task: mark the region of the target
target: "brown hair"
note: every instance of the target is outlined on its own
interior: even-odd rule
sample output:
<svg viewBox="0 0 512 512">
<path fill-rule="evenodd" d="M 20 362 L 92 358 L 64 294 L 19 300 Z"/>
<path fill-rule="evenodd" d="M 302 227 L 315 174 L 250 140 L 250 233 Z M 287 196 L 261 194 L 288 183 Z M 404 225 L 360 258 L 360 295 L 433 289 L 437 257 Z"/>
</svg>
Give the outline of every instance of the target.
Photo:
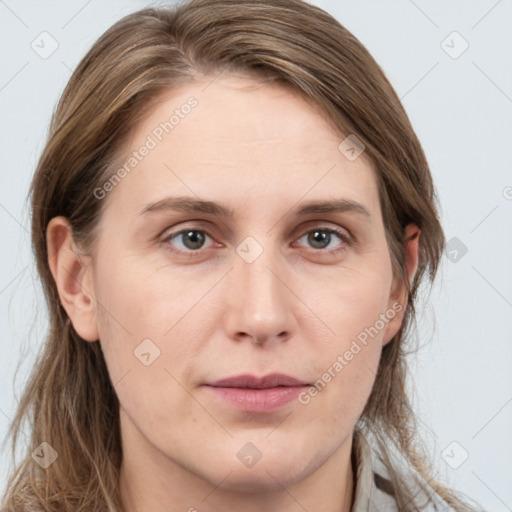
<svg viewBox="0 0 512 512">
<path fill-rule="evenodd" d="M 406 337 L 415 318 L 414 302 L 425 275 L 432 283 L 446 242 L 437 214 L 437 199 L 425 155 L 396 93 L 365 47 L 329 14 L 300 0 L 193 0 L 176 6 L 147 8 L 124 17 L 103 34 L 80 62 L 64 91 L 52 118 L 47 143 L 41 156 L 31 185 L 32 229 L 33 248 L 49 311 L 49 332 L 23 394 L 10 431 L 14 459 L 19 427 L 27 421 L 31 428 L 30 448 L 10 479 L 2 507 L 10 512 L 32 509 L 48 511 L 106 511 L 123 510 L 117 486 L 122 455 L 119 424 L 119 403 L 110 379 L 99 343 L 85 342 L 77 335 L 60 301 L 49 267 L 45 232 L 52 217 L 67 216 L 79 246 L 90 249 L 94 243 L 98 221 L 106 202 L 94 199 L 92 191 L 102 186 L 118 167 L 118 159 L 131 131 L 163 93 L 177 86 L 224 72 L 237 72 L 260 80 L 278 82 L 313 102 L 342 134 L 356 134 L 366 147 L 365 154 L 374 167 L 394 275 L 409 287 L 409 300 L 401 329 L 384 348 L 374 386 L 355 431 L 367 429 L 375 438 L 388 464 L 399 510 L 415 510 L 414 496 L 391 466 L 391 448 L 395 447 L 445 501 L 461 512 L 474 510 L 452 491 L 432 479 L 432 466 L 419 442 L 415 420 L 406 391 Z M 412 283 L 408 282 L 404 259 L 404 227 L 412 221 L 421 229 L 419 264 Z M 46 441 L 58 452 L 58 462 L 44 470 L 33 461 L 29 452 Z"/>
</svg>

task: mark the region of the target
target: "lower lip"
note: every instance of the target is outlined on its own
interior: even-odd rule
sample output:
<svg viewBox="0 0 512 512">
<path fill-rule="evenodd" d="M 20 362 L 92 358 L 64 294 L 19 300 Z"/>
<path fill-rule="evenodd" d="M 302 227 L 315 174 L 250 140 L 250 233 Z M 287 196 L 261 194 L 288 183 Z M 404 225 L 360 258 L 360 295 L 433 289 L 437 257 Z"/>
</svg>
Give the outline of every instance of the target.
<svg viewBox="0 0 512 512">
<path fill-rule="evenodd" d="M 280 409 L 295 399 L 303 391 L 308 388 L 305 386 L 281 386 L 272 388 L 262 389 L 223 387 L 205 386 L 217 396 L 236 408 L 246 412 L 271 412 Z"/>
</svg>

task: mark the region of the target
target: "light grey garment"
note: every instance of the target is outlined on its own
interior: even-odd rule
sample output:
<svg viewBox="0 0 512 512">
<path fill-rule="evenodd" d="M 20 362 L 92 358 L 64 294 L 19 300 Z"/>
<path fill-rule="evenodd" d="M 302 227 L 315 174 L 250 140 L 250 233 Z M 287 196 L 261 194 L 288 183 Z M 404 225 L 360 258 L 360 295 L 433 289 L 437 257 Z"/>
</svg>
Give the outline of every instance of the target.
<svg viewBox="0 0 512 512">
<path fill-rule="evenodd" d="M 426 493 L 418 483 L 418 481 L 425 482 L 413 469 L 405 470 L 403 468 L 398 470 L 413 491 L 416 496 L 415 501 L 424 505 L 411 505 L 407 511 L 399 510 L 393 494 L 392 486 L 388 471 L 378 456 L 377 451 L 370 446 L 369 442 L 363 434 L 359 432 L 353 438 L 354 454 L 356 463 L 355 486 L 355 494 L 352 512 L 457 512 L 425 483 Z"/>
</svg>

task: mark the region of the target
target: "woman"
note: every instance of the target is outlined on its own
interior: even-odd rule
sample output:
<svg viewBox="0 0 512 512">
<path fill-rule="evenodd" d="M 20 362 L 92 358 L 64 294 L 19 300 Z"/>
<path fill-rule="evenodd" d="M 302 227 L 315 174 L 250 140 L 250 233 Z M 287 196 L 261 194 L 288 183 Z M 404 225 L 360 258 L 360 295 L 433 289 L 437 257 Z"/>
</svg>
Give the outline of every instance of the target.
<svg viewBox="0 0 512 512">
<path fill-rule="evenodd" d="M 31 187 L 34 249 L 50 312 L 50 329 L 42 359 L 34 369 L 12 425 L 32 422 L 32 448 L 13 475 L 2 506 L 6 510 L 212 511 L 216 510 L 293 511 L 474 510 L 452 491 L 435 481 L 427 458 L 420 448 L 406 391 L 406 333 L 414 318 L 414 301 L 423 278 L 434 279 L 444 245 L 432 181 L 422 148 L 391 85 L 361 43 L 328 14 L 299 0 L 258 1 L 194 0 L 174 8 L 149 8 L 127 16 L 108 30 L 81 61 L 62 95 Z"/>
</svg>

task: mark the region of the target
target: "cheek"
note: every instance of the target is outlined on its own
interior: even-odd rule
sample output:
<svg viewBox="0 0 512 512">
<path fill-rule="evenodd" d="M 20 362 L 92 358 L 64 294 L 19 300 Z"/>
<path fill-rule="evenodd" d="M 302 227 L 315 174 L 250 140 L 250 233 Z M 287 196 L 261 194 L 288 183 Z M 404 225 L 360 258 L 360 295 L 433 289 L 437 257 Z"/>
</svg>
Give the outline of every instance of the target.
<svg viewBox="0 0 512 512">
<path fill-rule="evenodd" d="M 204 412 L 195 403 L 191 402 L 186 390 L 190 367 L 195 363 L 191 345 L 183 342 L 184 327 L 188 327 L 187 336 L 194 338 L 193 326 L 186 318 L 180 321 L 190 308 L 189 299 L 170 287 L 170 281 L 157 272 L 145 273 L 142 266 L 118 264 L 112 271 L 98 273 L 98 303 L 103 304 L 98 309 L 98 321 L 101 345 L 112 382 L 124 413 L 144 432 L 159 432 L 158 427 L 176 425 L 202 423 L 202 428 L 207 429 L 215 426 L 204 421 Z M 169 442 L 178 437 L 179 431 L 169 438 Z"/>
<path fill-rule="evenodd" d="M 377 333 L 373 328 L 371 339 L 376 341 L 382 339 L 385 325 L 379 320 L 388 308 L 392 281 L 391 264 L 385 253 L 381 253 L 382 257 L 370 261 L 363 265 L 341 268 L 339 272 L 329 275 L 322 279 L 322 293 L 313 293 L 314 288 L 309 285 L 308 299 L 332 330 L 332 338 L 338 341 L 335 344 L 337 349 L 343 349 L 345 344 L 358 337 L 364 338 L 365 330 L 377 326 Z"/>
<path fill-rule="evenodd" d="M 314 412 L 311 417 L 323 419 L 326 428 L 334 433 L 349 428 L 355 423 L 362 412 L 369 396 L 377 373 L 386 327 L 395 315 L 395 311 L 388 308 L 389 295 L 391 283 L 391 271 L 384 259 L 372 266 L 367 266 L 364 271 L 345 271 L 323 287 L 324 293 L 315 302 L 314 295 L 309 296 L 310 303 L 314 305 L 315 311 L 321 312 L 322 319 L 331 331 L 328 336 L 315 336 L 316 371 L 318 378 L 313 386 L 299 399 L 304 406 L 311 407 Z M 313 336 L 313 331 L 304 325 L 303 328 Z"/>
<path fill-rule="evenodd" d="M 97 296 L 100 308 L 105 310 L 116 321 L 114 326 L 126 339 L 153 338 L 159 339 L 166 336 L 200 297 L 211 286 L 209 278 L 198 278 L 192 274 L 187 278 L 187 271 L 169 267 L 162 268 L 142 258 L 118 258 L 115 265 L 111 265 L 105 257 L 98 266 L 96 280 Z"/>
<path fill-rule="evenodd" d="M 327 342 L 318 340 L 316 354 L 316 372 L 317 377 L 312 386 L 299 396 L 299 402 L 309 410 L 305 416 L 313 422 L 320 422 L 327 435 L 332 435 L 334 440 L 341 432 L 349 432 L 361 415 L 370 395 L 377 372 L 382 348 L 381 333 L 370 330 L 375 320 L 375 312 L 379 309 L 375 303 L 372 308 L 366 303 L 364 308 L 357 308 L 353 302 L 352 307 L 347 307 L 340 312 L 334 325 L 337 335 Z"/>
<path fill-rule="evenodd" d="M 148 404 L 156 402 L 155 389 L 168 389 L 165 400 L 180 400 L 183 393 L 180 382 L 186 383 L 201 347 L 199 340 L 204 337 L 201 333 L 205 328 L 203 304 L 197 303 L 212 288 L 213 276 L 195 280 L 168 268 L 157 272 L 153 266 L 134 259 L 102 259 L 95 276 L 95 287 L 98 304 L 97 317 L 101 345 L 111 378 L 123 406 L 130 409 L 141 400 Z M 185 410 L 175 403 L 172 409 Z M 110 261 L 118 261 L 114 267 Z"/>
</svg>

